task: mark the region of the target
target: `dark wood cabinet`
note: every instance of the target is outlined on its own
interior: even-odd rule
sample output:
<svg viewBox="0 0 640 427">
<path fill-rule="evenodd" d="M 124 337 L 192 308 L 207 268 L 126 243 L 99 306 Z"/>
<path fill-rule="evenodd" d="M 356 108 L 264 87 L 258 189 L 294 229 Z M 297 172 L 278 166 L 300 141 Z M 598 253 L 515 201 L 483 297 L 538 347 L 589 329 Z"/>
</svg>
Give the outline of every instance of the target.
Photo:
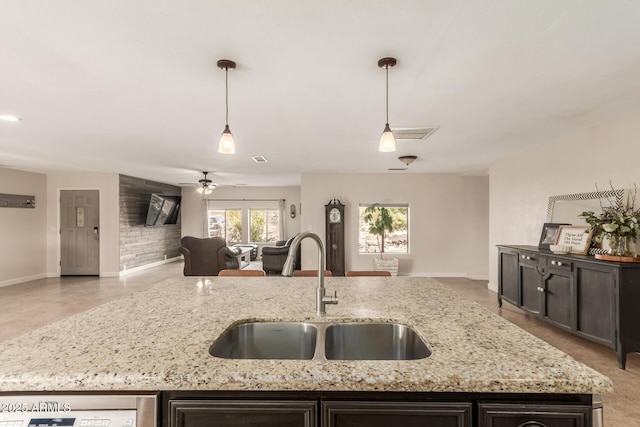
<svg viewBox="0 0 640 427">
<path fill-rule="evenodd" d="M 297 391 L 162 391 L 160 427 L 315 427 L 387 427 L 392 426 L 415 427 L 514 427 L 518 426 L 535 427 L 592 427 L 598 424 L 602 418 L 600 401 L 590 395 L 556 394 L 473 393 L 465 392 L 440 393 L 420 392 Z"/>
<path fill-rule="evenodd" d="M 601 261 L 587 255 L 559 255 L 530 246 L 499 246 L 499 306 L 504 299 L 533 315 L 541 318 L 560 328 L 595 342 L 608 346 L 617 352 L 619 367 L 624 370 L 627 352 L 640 351 L 640 283 L 640 264 Z"/>
<path fill-rule="evenodd" d="M 328 401 L 322 403 L 322 427 L 385 427 L 392 426 L 415 427 L 472 427 L 472 403 L 422 402 L 358 402 Z"/>
<path fill-rule="evenodd" d="M 592 425 L 591 416 L 591 408 L 586 406 L 539 405 L 525 404 L 526 405 L 510 404 L 480 403 L 478 409 L 479 417 L 478 427 L 583 427 Z"/>
<path fill-rule="evenodd" d="M 317 426 L 316 401 L 246 400 L 174 400 L 169 402 L 170 427 L 235 427 L 239 426 L 250 427 L 313 427 Z"/>
</svg>

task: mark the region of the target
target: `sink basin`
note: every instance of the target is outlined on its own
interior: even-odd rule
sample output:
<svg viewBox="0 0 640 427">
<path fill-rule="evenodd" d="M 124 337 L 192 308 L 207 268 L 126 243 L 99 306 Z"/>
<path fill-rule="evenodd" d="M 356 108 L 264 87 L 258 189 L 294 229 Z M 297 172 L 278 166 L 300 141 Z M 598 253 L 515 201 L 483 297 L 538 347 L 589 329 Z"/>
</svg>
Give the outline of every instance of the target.
<svg viewBox="0 0 640 427">
<path fill-rule="evenodd" d="M 404 325 L 392 323 L 346 323 L 344 324 L 334 324 L 327 326 L 325 336 L 325 357 L 329 360 L 414 360 L 429 357 L 431 353 L 424 342 L 414 330 Z"/>
<path fill-rule="evenodd" d="M 273 359 L 318 360 L 414 360 L 429 357 L 431 353 L 425 343 L 413 329 L 402 324 L 374 322 L 358 323 L 251 322 L 234 325 L 226 330 L 212 346 L 209 351 L 212 356 L 230 359 Z"/>
<path fill-rule="evenodd" d="M 242 359 L 310 359 L 314 358 L 317 336 L 317 328 L 313 324 L 298 322 L 251 322 L 234 326 L 224 332 L 221 336 L 212 346 L 209 351 L 212 356 L 223 358 Z"/>
</svg>

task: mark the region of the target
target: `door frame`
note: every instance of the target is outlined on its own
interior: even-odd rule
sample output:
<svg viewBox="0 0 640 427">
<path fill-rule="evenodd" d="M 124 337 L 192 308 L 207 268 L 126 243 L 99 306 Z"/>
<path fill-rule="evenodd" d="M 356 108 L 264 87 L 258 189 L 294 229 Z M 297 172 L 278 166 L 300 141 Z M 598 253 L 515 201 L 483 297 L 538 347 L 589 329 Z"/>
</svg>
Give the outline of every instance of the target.
<svg viewBox="0 0 640 427">
<path fill-rule="evenodd" d="M 56 265 L 57 277 L 61 277 L 61 231 L 61 191 L 85 191 L 87 190 L 98 191 L 99 208 L 98 212 L 99 216 L 99 227 L 100 233 L 102 232 L 103 198 L 101 189 L 97 187 L 58 187 L 56 195 L 56 215 L 57 219 L 56 224 L 56 257 L 58 262 Z M 99 238 L 99 244 L 98 277 L 103 277 L 103 245 L 102 238 Z"/>
</svg>

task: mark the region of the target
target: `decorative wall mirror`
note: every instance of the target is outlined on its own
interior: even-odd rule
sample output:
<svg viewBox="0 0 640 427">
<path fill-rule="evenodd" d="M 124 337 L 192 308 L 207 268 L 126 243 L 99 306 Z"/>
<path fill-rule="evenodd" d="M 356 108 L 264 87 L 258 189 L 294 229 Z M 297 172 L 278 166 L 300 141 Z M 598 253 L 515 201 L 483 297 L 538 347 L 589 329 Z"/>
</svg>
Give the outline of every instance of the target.
<svg viewBox="0 0 640 427">
<path fill-rule="evenodd" d="M 549 197 L 546 222 L 551 223 L 565 223 L 575 225 L 589 225 L 581 218 L 577 216 L 586 211 L 600 212 L 603 207 L 611 206 L 612 203 L 626 203 L 628 199 L 629 190 L 619 189 L 615 190 L 601 191 L 586 193 L 581 193 L 553 196 Z M 588 253 L 592 255 L 599 253 L 603 254 L 608 252 L 608 247 L 605 241 L 603 248 L 591 246 Z"/>
</svg>

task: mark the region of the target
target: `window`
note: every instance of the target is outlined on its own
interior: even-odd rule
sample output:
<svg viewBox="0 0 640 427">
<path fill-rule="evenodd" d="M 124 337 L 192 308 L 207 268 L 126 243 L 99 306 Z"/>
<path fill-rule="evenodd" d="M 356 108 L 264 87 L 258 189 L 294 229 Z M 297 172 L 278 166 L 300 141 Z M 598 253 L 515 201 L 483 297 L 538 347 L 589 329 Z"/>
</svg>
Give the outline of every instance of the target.
<svg viewBox="0 0 640 427">
<path fill-rule="evenodd" d="M 221 200 L 206 200 L 206 222 L 204 226 L 208 233 L 209 237 L 221 237 L 230 245 L 237 243 L 273 243 L 283 238 L 284 228 L 284 219 L 282 215 L 285 200 L 237 200 L 233 199 Z"/>
<path fill-rule="evenodd" d="M 274 242 L 278 240 L 280 235 L 280 229 L 279 210 L 275 209 L 249 209 L 249 216 L 250 220 L 249 224 L 250 236 L 250 242 L 254 243 L 263 242 Z"/>
<path fill-rule="evenodd" d="M 212 209 L 208 211 L 208 223 L 209 237 L 220 237 L 224 239 L 229 243 L 242 242 L 242 213 L 241 209 Z"/>
<path fill-rule="evenodd" d="M 392 219 L 393 231 L 385 234 L 383 242 L 379 235 L 369 233 L 369 224 L 365 222 L 365 211 L 369 204 L 361 204 L 359 207 L 359 253 L 377 253 L 381 252 L 388 253 L 408 253 L 408 237 L 409 215 L 409 208 L 407 204 L 385 204 L 381 206 L 387 210 Z"/>
</svg>

